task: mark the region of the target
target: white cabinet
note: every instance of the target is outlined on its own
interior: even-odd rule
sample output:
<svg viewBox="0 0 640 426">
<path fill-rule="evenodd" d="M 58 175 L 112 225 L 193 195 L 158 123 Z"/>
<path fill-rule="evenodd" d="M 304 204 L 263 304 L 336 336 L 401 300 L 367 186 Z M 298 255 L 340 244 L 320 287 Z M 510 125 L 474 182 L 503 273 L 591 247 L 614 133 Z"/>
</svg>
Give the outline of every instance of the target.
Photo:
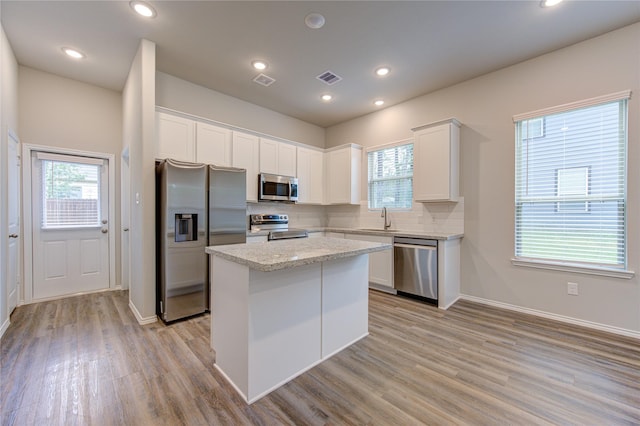
<svg viewBox="0 0 640 426">
<path fill-rule="evenodd" d="M 360 204 L 360 184 L 362 153 L 362 147 L 355 145 L 348 145 L 348 146 L 336 148 L 326 152 L 325 157 L 325 204 Z"/>
<path fill-rule="evenodd" d="M 196 125 L 196 147 L 195 152 L 196 162 L 208 164 L 213 164 L 221 166 L 232 166 L 232 134 L 231 130 L 225 128 L 219 127 L 204 123 L 198 122 Z"/>
<path fill-rule="evenodd" d="M 393 249 L 370 253 L 369 256 L 369 282 L 381 286 L 390 290 L 393 289 L 393 267 L 394 263 L 393 254 Z M 372 235 L 349 234 L 345 234 L 345 238 L 349 239 L 356 240 L 393 244 L 393 237 L 378 236 Z"/>
<path fill-rule="evenodd" d="M 455 118 L 412 129 L 414 133 L 414 160 L 413 189 L 414 201 L 421 202 L 457 201 L 459 194 L 459 144 L 460 124 Z"/>
<path fill-rule="evenodd" d="M 195 121 L 161 112 L 156 112 L 156 146 L 155 155 L 156 159 L 165 159 L 169 158 L 177 160 L 191 162 L 195 160 Z"/>
<path fill-rule="evenodd" d="M 323 204 L 324 194 L 324 153 L 320 151 L 301 147 L 297 147 L 297 171 L 296 175 L 298 179 L 298 204 Z"/>
<path fill-rule="evenodd" d="M 260 172 L 288 176 L 296 176 L 296 146 L 291 144 L 280 142 L 265 138 L 260 138 Z"/>
<path fill-rule="evenodd" d="M 246 178 L 246 185 L 247 201 L 257 202 L 258 194 L 259 155 L 259 137 L 252 135 L 234 131 L 232 134 L 232 166 L 247 169 Z"/>
</svg>

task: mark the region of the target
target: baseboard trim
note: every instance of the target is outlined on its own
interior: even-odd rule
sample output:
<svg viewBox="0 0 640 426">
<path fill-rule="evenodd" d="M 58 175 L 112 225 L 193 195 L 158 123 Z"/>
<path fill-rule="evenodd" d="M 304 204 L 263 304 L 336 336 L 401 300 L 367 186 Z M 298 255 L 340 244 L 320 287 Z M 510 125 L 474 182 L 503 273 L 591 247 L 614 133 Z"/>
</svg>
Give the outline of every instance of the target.
<svg viewBox="0 0 640 426">
<path fill-rule="evenodd" d="M 537 316 L 549 319 L 602 331 L 633 338 L 640 339 L 640 332 L 593 322 L 547 312 L 491 300 L 468 295 L 461 295 L 460 299 L 495 307 L 518 312 Z"/>
<path fill-rule="evenodd" d="M 136 307 L 132 302 L 130 299 L 129 304 L 129 306 L 135 317 L 137 321 L 140 325 L 145 325 L 154 323 L 158 321 L 158 319 L 156 315 L 148 317 L 143 317 L 139 312 Z"/>
<path fill-rule="evenodd" d="M 4 322 L 0 328 L 0 338 L 1 340 L 4 334 L 7 330 L 10 324 L 10 320 L 8 317 Z"/>
<path fill-rule="evenodd" d="M 459 300 L 461 299 L 461 296 L 459 295 L 452 301 L 449 304 L 441 306 L 438 306 L 439 309 L 446 310 L 450 308 L 452 306 Z"/>
</svg>

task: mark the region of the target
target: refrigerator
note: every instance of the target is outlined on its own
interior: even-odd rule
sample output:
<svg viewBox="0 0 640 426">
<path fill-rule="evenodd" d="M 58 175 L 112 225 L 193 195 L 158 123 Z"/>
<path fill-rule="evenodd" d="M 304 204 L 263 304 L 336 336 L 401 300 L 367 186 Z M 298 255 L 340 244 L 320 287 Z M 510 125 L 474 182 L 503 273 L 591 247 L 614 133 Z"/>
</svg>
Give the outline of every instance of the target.
<svg viewBox="0 0 640 426">
<path fill-rule="evenodd" d="M 246 173 L 245 169 L 225 168 L 168 159 L 160 162 L 156 168 L 156 178 L 157 278 L 157 314 L 164 322 L 171 322 L 209 311 L 209 260 L 204 248 L 208 245 L 242 243 L 246 242 Z"/>
</svg>

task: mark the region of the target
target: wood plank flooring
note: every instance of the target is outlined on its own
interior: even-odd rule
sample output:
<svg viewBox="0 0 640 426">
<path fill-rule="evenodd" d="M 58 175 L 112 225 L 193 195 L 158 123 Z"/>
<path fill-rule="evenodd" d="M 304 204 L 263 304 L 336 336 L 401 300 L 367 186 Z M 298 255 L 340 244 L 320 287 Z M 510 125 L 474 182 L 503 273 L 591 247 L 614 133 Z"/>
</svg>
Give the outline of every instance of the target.
<svg viewBox="0 0 640 426">
<path fill-rule="evenodd" d="M 370 336 L 347 349 L 248 407 L 213 367 L 215 354 L 209 347 L 209 315 L 166 326 L 161 323 L 139 326 L 128 308 L 128 292 L 116 291 L 18 307 L 12 317 L 12 323 L 1 342 L 1 425 L 347 425 L 554 424 L 613 425 L 640 424 L 640 341 L 463 301 L 444 312 L 416 301 L 370 291 Z"/>
</svg>

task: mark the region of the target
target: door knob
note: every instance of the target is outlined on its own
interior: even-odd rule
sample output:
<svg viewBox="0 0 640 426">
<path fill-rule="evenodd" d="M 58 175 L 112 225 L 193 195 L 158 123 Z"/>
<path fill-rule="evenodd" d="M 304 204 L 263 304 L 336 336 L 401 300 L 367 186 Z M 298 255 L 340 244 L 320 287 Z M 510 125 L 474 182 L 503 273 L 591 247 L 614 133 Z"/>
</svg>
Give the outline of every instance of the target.
<svg viewBox="0 0 640 426">
<path fill-rule="evenodd" d="M 9 234 L 9 238 L 18 238 L 18 234 Z"/>
<path fill-rule="evenodd" d="M 108 221 L 105 219 L 104 219 L 100 222 L 103 224 L 107 224 Z"/>
<path fill-rule="evenodd" d="M 100 231 L 104 234 L 105 234 L 109 231 L 107 229 L 103 229 Z"/>
<path fill-rule="evenodd" d="M 124 228 L 123 230 L 124 232 L 128 232 L 129 230 L 129 228 Z"/>
</svg>

